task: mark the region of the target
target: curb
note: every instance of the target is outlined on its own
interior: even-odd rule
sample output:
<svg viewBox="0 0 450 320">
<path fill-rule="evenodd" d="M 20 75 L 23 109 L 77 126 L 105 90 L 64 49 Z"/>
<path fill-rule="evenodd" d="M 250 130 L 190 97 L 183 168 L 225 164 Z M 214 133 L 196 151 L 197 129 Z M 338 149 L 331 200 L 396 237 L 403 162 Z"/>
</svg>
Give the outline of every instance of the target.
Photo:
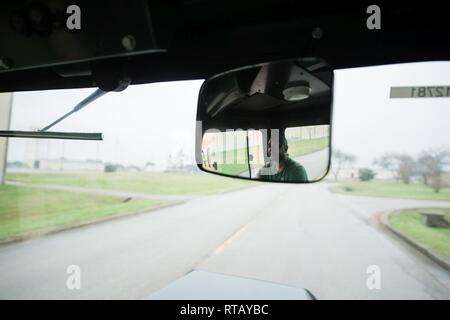
<svg viewBox="0 0 450 320">
<path fill-rule="evenodd" d="M 349 192 L 342 191 L 336 190 L 332 190 L 337 186 L 329 186 L 328 188 L 330 192 L 334 194 L 350 196 L 357 197 L 364 197 L 377 198 L 382 199 L 380 198 L 393 199 L 407 200 L 416 201 L 424 201 L 443 202 L 449 202 L 450 200 L 442 199 L 419 198 L 399 197 L 395 196 L 379 195 L 356 194 Z"/>
<path fill-rule="evenodd" d="M 148 213 L 162 209 L 179 205 L 184 203 L 186 201 L 179 201 L 177 202 L 171 203 L 150 208 L 146 209 L 145 208 L 130 212 L 98 218 L 83 221 L 63 226 L 58 226 L 29 232 L 4 238 L 0 240 L 0 246 L 14 243 L 19 242 L 41 238 L 46 236 L 64 231 L 68 231 L 74 229 L 88 226 L 110 221 L 121 218 L 132 217 L 139 214 Z"/>
<path fill-rule="evenodd" d="M 200 194 L 191 199 L 179 200 L 170 200 L 173 202 L 167 204 L 149 208 L 150 209 L 140 209 L 133 212 L 122 213 L 114 215 L 82 221 L 80 222 L 62 226 L 51 227 L 29 232 L 0 239 L 0 246 L 23 241 L 41 238 L 51 234 L 96 224 L 109 221 L 116 219 L 135 216 L 139 214 L 146 213 L 179 205 L 196 198 L 201 197 L 214 195 L 216 194 Z M 243 186 L 226 190 L 216 193 L 217 194 L 224 194 L 242 190 L 258 186 L 258 184 L 252 185 L 247 186 Z"/>
<path fill-rule="evenodd" d="M 435 252 L 421 244 L 416 241 L 399 230 L 395 228 L 389 224 L 389 217 L 396 211 L 391 211 L 389 212 L 385 212 L 381 214 L 379 220 L 383 226 L 395 235 L 403 240 L 426 256 L 445 269 L 450 272 L 450 263 L 447 259 L 436 254 Z"/>
</svg>

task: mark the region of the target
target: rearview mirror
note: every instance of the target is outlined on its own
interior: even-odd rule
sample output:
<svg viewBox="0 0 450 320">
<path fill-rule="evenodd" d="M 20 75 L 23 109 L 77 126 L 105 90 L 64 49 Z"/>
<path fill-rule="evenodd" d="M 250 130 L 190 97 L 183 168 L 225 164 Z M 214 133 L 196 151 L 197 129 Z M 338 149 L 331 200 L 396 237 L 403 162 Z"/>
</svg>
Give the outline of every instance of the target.
<svg viewBox="0 0 450 320">
<path fill-rule="evenodd" d="M 298 59 L 266 63 L 232 70 L 212 77 L 206 80 L 201 88 L 198 99 L 196 160 L 200 169 L 210 173 L 242 178 L 265 181 L 302 183 L 318 181 L 326 175 L 329 169 L 330 155 L 331 111 L 333 73 L 326 62 L 317 58 Z"/>
</svg>

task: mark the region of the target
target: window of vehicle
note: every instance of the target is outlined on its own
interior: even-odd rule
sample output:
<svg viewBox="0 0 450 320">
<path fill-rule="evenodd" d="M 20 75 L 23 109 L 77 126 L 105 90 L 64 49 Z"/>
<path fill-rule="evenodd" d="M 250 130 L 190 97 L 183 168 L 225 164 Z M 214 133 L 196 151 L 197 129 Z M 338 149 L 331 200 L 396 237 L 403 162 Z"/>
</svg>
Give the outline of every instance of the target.
<svg viewBox="0 0 450 320">
<path fill-rule="evenodd" d="M 316 157 L 331 141 L 332 149 L 331 171 L 323 181 L 315 184 L 275 184 L 228 178 L 200 172 L 195 157 L 196 108 L 202 80 L 159 83 L 131 86 L 121 93 L 109 93 L 55 126 L 58 131 L 103 133 L 104 141 L 84 141 L 49 139 L 0 138 L 0 158 L 6 159 L 4 180 L 0 187 L 0 298 L 144 298 L 194 269 L 252 278 L 310 290 L 317 298 L 360 299 L 449 299 L 450 275 L 444 264 L 450 259 L 450 139 L 450 98 L 442 93 L 450 84 L 450 62 L 433 62 L 351 69 L 335 71 L 332 127 L 325 125 L 285 128 L 289 154 L 311 172 L 311 167 L 321 171 L 329 165 Z M 203 137 L 202 161 L 207 170 L 255 175 L 265 163 L 262 131 L 256 129 L 247 131 L 211 132 Z M 3 116 L 11 110 L 10 123 L 1 129 L 39 130 L 61 116 L 94 90 L 88 89 L 13 92 L 11 105 L 8 94 L 1 94 L 0 111 Z M 398 97 L 391 97 L 392 87 L 409 87 Z"/>
</svg>

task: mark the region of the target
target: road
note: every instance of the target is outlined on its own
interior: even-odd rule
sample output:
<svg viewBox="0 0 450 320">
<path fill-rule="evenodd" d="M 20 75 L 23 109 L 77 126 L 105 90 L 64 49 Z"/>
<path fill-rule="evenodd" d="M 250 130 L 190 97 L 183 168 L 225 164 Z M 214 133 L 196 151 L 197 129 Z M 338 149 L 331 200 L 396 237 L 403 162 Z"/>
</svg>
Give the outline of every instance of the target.
<svg viewBox="0 0 450 320">
<path fill-rule="evenodd" d="M 371 216 L 375 211 L 406 206 L 450 206 L 450 202 L 418 201 L 345 196 L 329 193 L 327 183 L 305 185 L 266 184 L 238 191 L 192 199 L 180 205 L 147 213 L 53 234 L 43 238 L 0 246 L 0 298 L 50 298 L 73 299 L 88 298 L 111 299 L 138 299 L 146 296 L 194 268 L 248 277 L 307 288 L 320 299 L 338 298 L 343 299 L 450 299 L 450 274 L 430 260 L 405 244 L 372 221 Z M 381 272 L 381 290 L 368 290 L 366 286 L 366 268 L 371 265 L 379 265 Z M 69 265 L 78 265 L 81 269 L 81 290 L 66 289 L 66 270 Z"/>
<path fill-rule="evenodd" d="M 323 177 L 326 171 L 328 164 L 329 154 L 329 149 L 325 147 L 325 149 L 301 156 L 293 158 L 301 164 L 302 164 L 306 171 L 308 176 L 309 181 L 315 181 Z"/>
</svg>

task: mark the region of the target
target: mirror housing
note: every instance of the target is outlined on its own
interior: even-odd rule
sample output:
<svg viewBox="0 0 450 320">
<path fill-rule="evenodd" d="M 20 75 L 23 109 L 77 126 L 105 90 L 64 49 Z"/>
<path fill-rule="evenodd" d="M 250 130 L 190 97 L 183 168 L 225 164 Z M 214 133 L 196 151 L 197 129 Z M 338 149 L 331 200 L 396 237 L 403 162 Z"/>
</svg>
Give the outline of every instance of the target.
<svg viewBox="0 0 450 320">
<path fill-rule="evenodd" d="M 207 79 L 201 87 L 198 100 L 196 144 L 196 161 L 200 169 L 206 172 L 235 177 L 267 181 L 304 183 L 318 181 L 327 174 L 330 162 L 330 143 L 333 75 L 332 70 L 326 62 L 318 58 L 300 58 L 253 65 L 225 72 Z"/>
</svg>

